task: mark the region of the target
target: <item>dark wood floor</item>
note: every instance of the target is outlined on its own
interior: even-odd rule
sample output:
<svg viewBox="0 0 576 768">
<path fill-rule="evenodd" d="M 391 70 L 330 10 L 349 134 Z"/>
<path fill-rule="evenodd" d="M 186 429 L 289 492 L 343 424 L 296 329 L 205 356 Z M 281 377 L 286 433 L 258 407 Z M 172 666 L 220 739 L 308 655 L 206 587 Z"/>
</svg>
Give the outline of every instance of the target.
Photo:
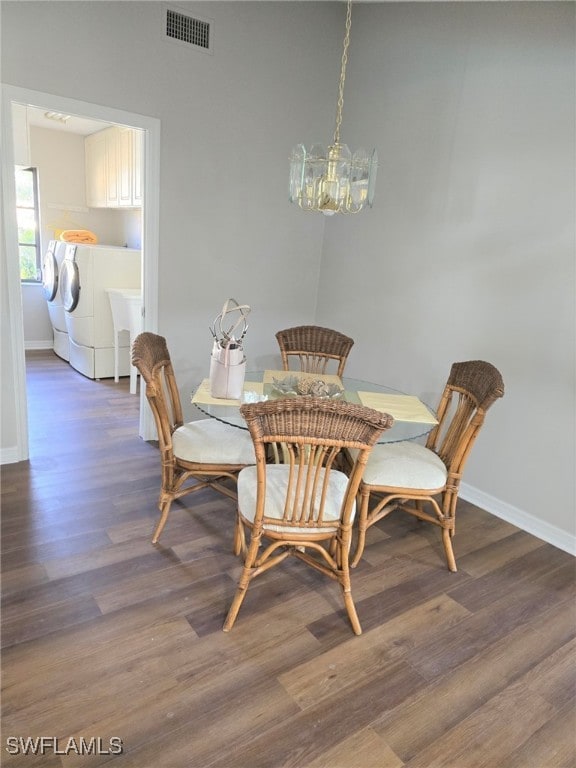
<svg viewBox="0 0 576 768">
<path fill-rule="evenodd" d="M 28 390 L 31 433 L 31 461 L 2 467 L 2 766 L 91 766 L 109 764 L 144 768 L 575 768 L 575 563 L 571 556 L 462 501 L 455 545 L 459 571 L 454 575 L 446 570 L 438 530 L 395 514 L 370 530 L 365 557 L 353 575 L 353 592 L 365 634 L 354 637 L 344 613 L 338 586 L 297 561 L 283 564 L 253 583 L 231 634 L 220 631 L 240 568 L 231 552 L 234 504 L 208 491 L 175 505 L 159 546 L 151 546 L 159 479 L 158 449 L 137 437 L 138 398 L 128 394 L 128 380 L 93 382 L 81 376 L 49 352 L 28 354 Z M 23 754 L 21 738 L 57 738 L 44 744 L 44 755 Z M 115 756 L 112 736 L 122 740 L 123 754 Z M 82 756 L 82 738 L 96 754 Z"/>
</svg>

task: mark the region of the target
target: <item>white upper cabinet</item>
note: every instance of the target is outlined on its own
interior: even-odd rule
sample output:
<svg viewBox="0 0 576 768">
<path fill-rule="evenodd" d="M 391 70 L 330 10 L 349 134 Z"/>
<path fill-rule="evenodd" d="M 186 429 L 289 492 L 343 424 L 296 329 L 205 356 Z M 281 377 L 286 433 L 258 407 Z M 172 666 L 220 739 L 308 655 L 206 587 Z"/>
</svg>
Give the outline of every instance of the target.
<svg viewBox="0 0 576 768">
<path fill-rule="evenodd" d="M 101 131 L 85 137 L 86 186 L 86 199 L 88 207 L 107 207 L 107 168 L 106 131 Z"/>
<path fill-rule="evenodd" d="M 87 201 L 88 207 L 129 208 L 142 207 L 141 175 L 142 151 L 142 131 L 120 126 L 113 126 L 86 137 L 85 142 Z"/>
<path fill-rule="evenodd" d="M 132 147 L 133 169 L 133 186 L 132 190 L 133 196 L 133 204 L 136 206 L 142 206 L 143 194 L 142 188 L 143 172 L 142 168 L 143 160 L 143 142 L 144 132 L 141 130 L 134 130 L 132 133 Z"/>
</svg>

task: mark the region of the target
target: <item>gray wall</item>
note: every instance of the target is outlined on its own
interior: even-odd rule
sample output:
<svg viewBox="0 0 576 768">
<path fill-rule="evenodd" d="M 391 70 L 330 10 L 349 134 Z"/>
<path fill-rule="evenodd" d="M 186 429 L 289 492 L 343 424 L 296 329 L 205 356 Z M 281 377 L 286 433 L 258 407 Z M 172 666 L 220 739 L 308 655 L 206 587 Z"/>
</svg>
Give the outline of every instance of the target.
<svg viewBox="0 0 576 768">
<path fill-rule="evenodd" d="M 333 127 L 333 93 L 325 94 L 322 87 L 339 67 L 342 14 L 327 4 L 223 3 L 190 4 L 179 1 L 178 6 L 214 20 L 214 55 L 208 55 L 164 38 L 161 2 L 2 2 L 2 78 L 7 83 L 151 116 L 161 119 L 159 327 L 170 343 L 183 390 L 205 373 L 209 350 L 208 324 L 229 294 L 254 306 L 248 348 L 256 366 L 264 365 L 276 355 L 275 328 L 314 318 L 324 222 L 313 216 L 304 216 L 287 205 L 287 167 L 291 147 L 302 135 L 321 136 L 326 125 Z M 65 50 L 55 45 L 45 30 L 54 27 L 66 42 Z M 300 111 L 305 104 L 309 109 L 304 117 Z"/>
<path fill-rule="evenodd" d="M 453 361 L 481 357 L 501 367 L 507 386 L 506 398 L 493 407 L 469 464 L 466 483 L 501 511 L 516 512 L 570 538 L 574 535 L 574 123 L 574 6 L 570 3 L 400 3 L 355 5 L 341 138 L 351 145 L 377 146 L 381 158 L 375 208 L 357 217 L 325 219 L 296 211 L 286 203 L 287 158 L 293 143 L 331 140 L 345 9 L 341 3 L 177 3 L 215 21 L 215 55 L 200 54 L 161 38 L 161 4 L 153 2 L 3 2 L 2 76 L 6 83 L 145 114 L 161 119 L 159 330 L 168 337 L 183 390 L 206 371 L 207 323 L 228 294 L 254 305 L 247 351 L 256 368 L 276 361 L 275 329 L 312 320 L 346 330 L 357 339 L 350 361 L 350 372 L 416 393 L 434 403 Z M 54 46 L 47 29 L 57 29 L 67 47 Z"/>
<path fill-rule="evenodd" d="M 351 54 L 345 101 L 344 136 L 352 145 L 376 144 L 382 156 L 374 208 L 360 219 L 331 219 L 326 223 L 317 320 L 346 330 L 358 341 L 350 360 L 351 371 L 414 392 L 435 403 L 453 361 L 480 358 L 493 362 L 503 373 L 507 394 L 491 410 L 466 468 L 465 482 L 496 500 L 562 529 L 574 531 L 575 344 L 574 49 L 574 5 L 566 3 L 503 3 L 360 5 L 354 12 L 354 32 L 363 45 Z M 357 120 L 368 104 L 370 119 Z"/>
</svg>

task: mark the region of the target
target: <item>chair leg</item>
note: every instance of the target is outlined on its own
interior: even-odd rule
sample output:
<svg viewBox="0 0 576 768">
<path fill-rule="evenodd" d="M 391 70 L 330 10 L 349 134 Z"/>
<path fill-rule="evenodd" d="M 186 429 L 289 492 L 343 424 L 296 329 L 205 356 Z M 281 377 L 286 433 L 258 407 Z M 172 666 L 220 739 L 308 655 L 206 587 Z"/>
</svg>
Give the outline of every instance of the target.
<svg viewBox="0 0 576 768">
<path fill-rule="evenodd" d="M 353 630 L 356 635 L 362 634 L 362 630 L 352 596 L 349 562 L 350 531 L 340 540 L 338 550 L 338 560 L 339 570 L 338 579 L 342 587 L 344 601 L 347 613 Z"/>
<path fill-rule="evenodd" d="M 237 513 L 235 525 L 234 534 L 233 555 L 239 556 L 245 549 L 245 538 L 243 525 L 241 521 L 238 513 Z"/>
<path fill-rule="evenodd" d="M 246 559 L 235 595 L 223 626 L 223 631 L 226 632 L 230 631 L 234 624 L 241 606 L 245 597 L 248 587 L 253 575 L 253 566 L 257 556 L 261 537 L 252 538 L 246 555 Z"/>
<path fill-rule="evenodd" d="M 348 616 L 353 630 L 356 635 L 362 635 L 362 629 L 358 617 L 354 602 L 352 598 L 350 587 L 346 589 L 343 584 L 343 591 L 344 601 Z"/>
<path fill-rule="evenodd" d="M 360 507 L 358 517 L 358 530 L 356 548 L 355 552 L 350 562 L 350 567 L 355 568 L 360 560 L 364 551 L 367 527 L 369 527 L 368 522 L 368 507 L 370 495 L 368 489 L 362 489 L 359 495 Z"/>
<path fill-rule="evenodd" d="M 164 501 L 160 504 L 160 508 L 161 516 L 153 535 L 152 542 L 154 544 L 156 544 L 162 532 L 167 520 L 172 502 L 171 498 Z"/>
<path fill-rule="evenodd" d="M 245 567 L 244 569 L 241 578 L 230 608 L 223 626 L 223 631 L 228 632 L 232 629 L 243 601 L 246 594 L 250 577 Z"/>
<path fill-rule="evenodd" d="M 451 540 L 451 530 L 447 528 L 442 528 L 442 539 L 444 547 L 448 568 L 452 572 L 457 572 L 457 568 Z"/>
</svg>

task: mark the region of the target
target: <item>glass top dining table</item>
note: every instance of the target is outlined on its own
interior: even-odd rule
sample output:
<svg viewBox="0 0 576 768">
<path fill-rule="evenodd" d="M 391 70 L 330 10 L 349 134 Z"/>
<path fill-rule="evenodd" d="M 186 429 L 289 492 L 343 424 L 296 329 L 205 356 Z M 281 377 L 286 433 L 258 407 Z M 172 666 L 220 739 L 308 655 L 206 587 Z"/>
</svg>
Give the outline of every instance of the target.
<svg viewBox="0 0 576 768">
<path fill-rule="evenodd" d="M 374 406 L 371 402 L 371 393 L 389 396 L 382 399 L 383 407 L 378 408 L 394 415 L 394 425 L 380 436 L 379 443 L 389 443 L 413 440 L 426 436 L 433 428 L 436 422 L 435 414 L 427 405 L 403 392 L 386 386 L 349 377 L 341 377 L 340 381 L 344 390 L 342 397 L 345 401 Z M 192 402 L 203 414 L 227 424 L 242 429 L 248 428 L 240 412 L 240 404 L 247 402 L 255 402 L 267 399 L 276 399 L 287 396 L 277 390 L 271 380 L 273 371 L 246 371 L 243 397 L 239 400 L 220 400 L 210 397 L 210 387 L 207 378 L 193 392 Z M 285 376 L 302 376 L 298 371 L 276 372 Z M 416 410 L 411 408 L 409 413 L 403 411 L 405 403 L 416 404 Z M 334 378 L 318 374 L 319 379 Z M 397 403 L 399 408 L 395 413 Z"/>
</svg>

